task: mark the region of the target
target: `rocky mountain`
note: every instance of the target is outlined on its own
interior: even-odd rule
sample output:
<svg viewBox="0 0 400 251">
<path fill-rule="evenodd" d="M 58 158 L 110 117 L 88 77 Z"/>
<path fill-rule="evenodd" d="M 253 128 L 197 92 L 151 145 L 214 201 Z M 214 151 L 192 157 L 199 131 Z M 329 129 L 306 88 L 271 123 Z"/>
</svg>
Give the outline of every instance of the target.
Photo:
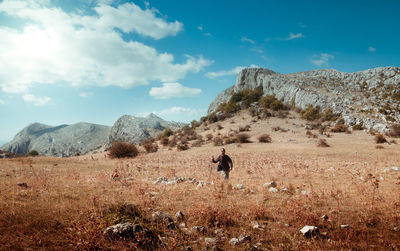
<svg viewBox="0 0 400 251">
<path fill-rule="evenodd" d="M 33 123 L 26 127 L 17 134 L 12 141 L 2 146 L 0 150 L 8 151 L 14 153 L 25 154 L 32 150 L 38 151 L 40 155 L 65 156 L 69 156 L 87 153 L 95 149 L 99 148 L 107 142 L 110 129 L 110 127 L 101 125 L 86 123 L 79 123 L 71 125 L 50 126 L 48 125 L 37 123 Z"/>
<path fill-rule="evenodd" d="M 115 141 L 121 141 L 134 143 L 136 144 L 145 139 L 156 136 L 166 129 L 169 128 L 173 130 L 179 129 L 185 125 L 182 123 L 165 121 L 152 113 L 146 117 L 136 117 L 128 115 L 124 115 L 117 120 L 112 127 L 109 135 L 109 139 L 108 143 L 110 144 Z"/>
<path fill-rule="evenodd" d="M 112 142 L 119 141 L 131 142 L 136 144 L 143 140 L 157 135 L 167 128 L 174 130 L 179 129 L 186 124 L 166 121 L 153 114 L 151 114 L 146 117 L 136 117 L 125 115 L 119 118 L 112 127 L 87 123 L 79 123 L 72 125 L 65 125 L 53 126 L 37 123 L 33 123 L 26 127 L 17 134 L 12 141 L 3 145 L 0 150 L 11 152 L 17 154 L 26 154 L 32 150 L 38 151 L 40 155 L 46 155 L 63 157 L 76 155 L 78 153 L 82 155 L 106 145 L 111 145 Z"/>
<path fill-rule="evenodd" d="M 288 74 L 280 74 L 268 69 L 260 68 L 251 68 L 243 69 L 237 76 L 236 84 L 219 94 L 213 102 L 209 105 L 208 113 L 214 112 L 219 105 L 228 101 L 233 93 L 248 89 L 262 88 L 264 95 L 272 95 L 288 104 L 295 105 L 303 109 L 309 105 L 318 106 L 323 110 L 327 108 L 332 108 L 335 113 L 341 114 L 347 125 L 361 124 L 368 129 L 372 128 L 378 131 L 386 131 L 391 123 L 400 123 L 400 68 L 396 67 L 381 67 L 353 73 L 347 73 L 326 69 Z"/>
</svg>

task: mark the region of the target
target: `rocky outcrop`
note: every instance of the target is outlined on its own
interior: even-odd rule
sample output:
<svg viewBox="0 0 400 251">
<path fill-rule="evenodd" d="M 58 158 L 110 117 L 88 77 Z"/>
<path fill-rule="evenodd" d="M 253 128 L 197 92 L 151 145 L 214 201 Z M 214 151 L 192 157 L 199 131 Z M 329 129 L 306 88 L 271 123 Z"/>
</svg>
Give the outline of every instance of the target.
<svg viewBox="0 0 400 251">
<path fill-rule="evenodd" d="M 381 67 L 353 73 L 345 73 L 334 70 L 318 70 L 288 74 L 280 74 L 270 70 L 261 68 L 251 68 L 243 69 L 237 76 L 236 84 L 219 94 L 215 100 L 209 106 L 208 113 L 214 112 L 220 104 L 228 101 L 233 93 L 246 89 L 262 88 L 264 95 L 274 95 L 288 104 L 293 104 L 303 109 L 309 105 L 318 106 L 323 110 L 327 108 L 332 108 L 334 112 L 343 116 L 346 124 L 350 125 L 361 124 L 367 128 L 372 128 L 379 131 L 385 131 L 391 123 L 400 122 L 400 98 L 394 98 L 394 94 L 400 92 L 400 68 L 396 67 Z"/>
<path fill-rule="evenodd" d="M 70 156 L 78 154 L 84 154 L 101 147 L 103 145 L 107 142 L 110 129 L 110 127 L 101 125 L 86 123 L 79 123 L 72 125 L 51 126 L 38 123 L 33 123 L 26 127 L 17 134 L 12 141 L 2 146 L 0 149 L 18 154 L 26 154 L 32 150 L 36 150 L 40 155 L 65 156 Z"/>
<path fill-rule="evenodd" d="M 145 139 L 157 136 L 159 134 L 163 131 L 168 128 L 175 130 L 179 129 L 185 125 L 182 123 L 165 121 L 152 113 L 146 117 L 137 117 L 126 115 L 119 118 L 114 124 L 111 129 L 108 142 L 110 144 L 115 141 L 119 141 L 128 142 L 136 144 Z"/>
</svg>

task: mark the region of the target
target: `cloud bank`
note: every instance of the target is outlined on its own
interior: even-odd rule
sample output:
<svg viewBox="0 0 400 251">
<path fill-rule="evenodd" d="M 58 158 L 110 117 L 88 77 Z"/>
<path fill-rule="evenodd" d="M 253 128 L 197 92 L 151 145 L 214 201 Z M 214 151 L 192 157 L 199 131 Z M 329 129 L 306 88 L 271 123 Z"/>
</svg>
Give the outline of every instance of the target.
<svg viewBox="0 0 400 251">
<path fill-rule="evenodd" d="M 168 36 L 174 36 L 183 29 L 183 24 L 177 21 L 170 22 L 160 17 L 155 9 L 142 9 L 133 3 L 126 3 L 115 7 L 101 2 L 91 10 L 96 15 L 85 15 L 80 12 L 67 13 L 62 9 L 50 6 L 48 1 L 12 0 L 4 0 L 0 5 L 0 13 L 13 17 L 24 23 L 22 28 L 0 25 L 0 83 L 0 87 L 4 92 L 15 93 L 25 93 L 33 86 L 38 83 L 45 84 L 64 84 L 76 86 L 88 85 L 130 87 L 147 84 L 154 81 L 167 82 L 174 82 L 185 77 L 188 72 L 198 72 L 212 63 L 201 56 L 186 55 L 184 62 L 176 63 L 172 54 L 159 52 L 154 48 L 137 41 L 125 41 L 122 35 L 132 33 L 158 40 Z"/>
<path fill-rule="evenodd" d="M 154 97 L 157 99 L 168 99 L 174 97 L 189 97 L 201 94 L 201 89 L 195 88 L 186 87 L 177 82 L 175 83 L 163 83 L 163 87 L 152 87 L 149 93 L 149 95 Z"/>
</svg>

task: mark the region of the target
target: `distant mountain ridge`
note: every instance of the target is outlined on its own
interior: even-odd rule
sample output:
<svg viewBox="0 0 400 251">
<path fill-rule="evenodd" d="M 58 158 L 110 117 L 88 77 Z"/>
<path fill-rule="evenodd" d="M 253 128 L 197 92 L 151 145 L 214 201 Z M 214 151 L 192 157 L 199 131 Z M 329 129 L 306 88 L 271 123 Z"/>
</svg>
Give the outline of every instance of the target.
<svg viewBox="0 0 400 251">
<path fill-rule="evenodd" d="M 268 69 L 260 68 L 248 68 L 244 69 L 237 75 L 236 84 L 230 87 L 219 94 L 209 106 L 208 113 L 215 112 L 219 105 L 228 101 L 234 92 L 238 92 L 247 89 L 262 88 L 264 95 L 274 95 L 288 104 L 294 105 L 303 109 L 309 105 L 318 106 L 323 110 L 330 107 L 336 114 L 341 114 L 347 125 L 361 125 L 368 129 L 372 128 L 378 131 L 386 131 L 391 124 L 400 122 L 400 67 L 381 67 L 363 71 L 351 73 L 347 73 L 326 69 L 287 74 L 280 74 Z"/>
<path fill-rule="evenodd" d="M 108 144 L 110 144 L 115 141 L 119 141 L 130 142 L 136 144 L 144 139 L 157 136 L 159 134 L 163 131 L 168 128 L 175 130 L 179 129 L 185 125 L 184 123 L 174 122 L 164 120 L 152 113 L 145 117 L 136 117 L 128 115 L 125 115 L 119 118 L 114 124 L 110 131 Z"/>
<path fill-rule="evenodd" d="M 144 118 L 125 115 L 119 118 L 112 127 L 102 125 L 86 123 L 83 122 L 71 125 L 67 125 L 51 126 L 39 123 L 33 123 L 24 128 L 15 136 L 13 140 L 1 146 L 1 150 L 19 154 L 26 154 L 34 149 L 41 155 L 65 157 L 80 154 L 85 154 L 102 147 L 102 146 L 109 145 L 114 141 L 122 141 L 134 143 L 138 143 L 146 138 L 153 137 L 160 133 L 167 128 L 174 130 L 181 128 L 184 124 L 182 123 L 166 121 L 153 114 L 151 114 Z"/>
</svg>

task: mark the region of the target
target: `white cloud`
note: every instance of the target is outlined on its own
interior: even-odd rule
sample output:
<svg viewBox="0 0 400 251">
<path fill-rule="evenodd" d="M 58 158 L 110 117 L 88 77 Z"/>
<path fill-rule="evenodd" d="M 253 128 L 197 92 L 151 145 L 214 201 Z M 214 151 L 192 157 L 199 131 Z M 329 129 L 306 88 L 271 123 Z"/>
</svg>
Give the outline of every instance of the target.
<svg viewBox="0 0 400 251">
<path fill-rule="evenodd" d="M 0 100 L 0 105 L 4 105 L 5 103 L 5 101 L 1 99 Z"/>
<path fill-rule="evenodd" d="M 163 87 L 152 87 L 149 93 L 149 95 L 154 97 L 157 99 L 166 99 L 174 97 L 187 97 L 194 96 L 202 93 L 201 89 L 195 88 L 186 87 L 182 85 L 179 83 L 163 83 Z"/>
<path fill-rule="evenodd" d="M 195 116 L 193 115 L 201 114 L 204 112 L 203 109 L 193 109 L 181 107 L 178 107 L 174 106 L 174 107 L 167 109 L 162 110 L 157 112 L 155 112 L 155 114 L 161 116 L 165 116 L 175 114 L 186 114 L 190 116 Z"/>
<path fill-rule="evenodd" d="M 24 101 L 33 103 L 36 106 L 43 106 L 51 101 L 51 98 L 49 97 L 38 97 L 31 94 L 24 94 L 23 97 Z"/>
<path fill-rule="evenodd" d="M 258 48 L 252 48 L 251 51 L 259 53 L 264 53 L 264 51 L 262 49 Z"/>
<path fill-rule="evenodd" d="M 124 41 L 122 33 L 136 33 L 156 39 L 160 39 L 167 36 L 175 36 L 184 26 L 178 22 L 168 22 L 164 19 L 157 17 L 157 11 L 153 9 L 142 9 L 133 3 L 127 3 L 114 7 L 100 2 L 93 10 L 96 14 L 91 16 L 75 13 L 66 13 L 62 9 L 47 6 L 32 0 L 4 0 L 0 5 L 0 12 L 25 22 L 22 29 L 0 26 L 0 85 L 3 91 L 16 93 L 25 92 L 37 83 L 48 84 L 69 84 L 77 86 L 96 84 L 102 86 L 108 86 L 112 85 L 127 88 L 139 85 L 145 85 L 153 81 L 174 82 L 185 77 L 188 72 L 198 72 L 213 62 L 200 56 L 186 56 L 185 62 L 179 63 L 174 62 L 174 55 L 167 53 L 160 53 L 156 49 L 136 41 Z"/>
<path fill-rule="evenodd" d="M 368 46 L 368 51 L 373 52 L 377 51 L 376 50 L 376 48 L 371 46 L 369 48 Z"/>
<path fill-rule="evenodd" d="M 291 40 L 299 38 L 303 38 L 305 36 L 301 33 L 297 33 L 297 34 L 290 33 L 288 38 L 285 39 L 287 40 Z"/>
<path fill-rule="evenodd" d="M 223 76 L 231 75 L 235 75 L 239 73 L 242 70 L 246 68 L 259 68 L 259 66 L 253 64 L 248 67 L 242 66 L 238 66 L 230 70 L 226 70 L 215 72 L 207 72 L 205 76 L 211 79 L 212 79 Z"/>
<path fill-rule="evenodd" d="M 255 41 L 244 36 L 242 36 L 241 39 L 242 42 L 247 42 L 253 44 L 255 44 Z"/>
<path fill-rule="evenodd" d="M 198 29 L 201 31 L 203 31 L 203 25 L 199 25 L 201 26 L 198 26 Z"/>
<path fill-rule="evenodd" d="M 334 56 L 333 55 L 326 53 L 322 53 L 318 55 L 314 55 L 312 59 L 311 60 L 312 63 L 317 66 L 327 65 L 330 62 L 328 61 L 334 58 Z"/>
<path fill-rule="evenodd" d="M 92 95 L 92 93 L 84 92 L 80 93 L 79 92 L 79 96 L 83 98 L 86 98 Z"/>
</svg>

